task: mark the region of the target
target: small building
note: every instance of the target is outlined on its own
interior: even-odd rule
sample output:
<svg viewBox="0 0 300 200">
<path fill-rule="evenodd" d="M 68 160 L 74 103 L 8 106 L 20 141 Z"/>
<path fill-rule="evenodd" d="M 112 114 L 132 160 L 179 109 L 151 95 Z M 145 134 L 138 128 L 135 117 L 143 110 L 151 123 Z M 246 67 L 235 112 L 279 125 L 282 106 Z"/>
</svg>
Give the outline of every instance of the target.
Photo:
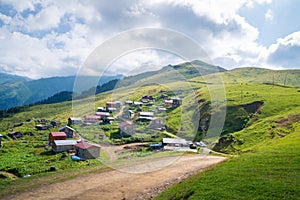
<svg viewBox="0 0 300 200">
<path fill-rule="evenodd" d="M 107 110 L 109 108 L 115 108 L 119 109 L 122 105 L 123 104 L 119 101 L 116 101 L 112 102 L 106 102 L 106 106 Z"/>
<path fill-rule="evenodd" d="M 10 138 L 15 139 L 21 138 L 25 135 L 21 132 L 15 131 L 17 132 L 13 131 L 11 132 L 10 132 L 7 134 Z"/>
<path fill-rule="evenodd" d="M 107 108 L 107 111 L 110 113 L 117 111 L 117 108 Z"/>
<path fill-rule="evenodd" d="M 153 152 L 153 150 L 161 150 L 163 147 L 164 146 L 160 143 L 156 144 L 152 144 L 151 143 L 150 148 Z"/>
<path fill-rule="evenodd" d="M 115 118 L 113 117 L 107 117 L 107 121 L 110 123 L 114 122 L 115 120 Z"/>
<path fill-rule="evenodd" d="M 69 118 L 68 119 L 68 124 L 69 126 L 73 124 L 82 124 L 83 121 L 82 120 L 80 117 L 71 117 Z"/>
<path fill-rule="evenodd" d="M 77 141 L 75 140 L 54 140 L 54 142 L 52 144 L 52 151 L 56 153 L 72 150 L 74 150 L 75 146 L 77 143 Z"/>
<path fill-rule="evenodd" d="M 131 110 L 128 110 L 129 116 L 130 118 L 134 116 L 135 113 Z"/>
<path fill-rule="evenodd" d="M 128 100 L 124 102 L 126 103 L 124 104 L 129 105 L 133 105 L 133 101 L 129 100 Z"/>
<path fill-rule="evenodd" d="M 86 142 L 82 141 L 76 144 L 75 143 L 75 147 L 76 155 L 81 158 L 86 159 L 91 159 L 98 158 L 100 155 L 100 148 L 102 148 L 98 145 L 92 144 L 90 144 Z"/>
<path fill-rule="evenodd" d="M 118 126 L 120 135 L 125 136 L 130 136 L 134 134 L 135 132 L 135 128 L 136 128 L 134 123 L 124 122 L 120 123 Z"/>
<path fill-rule="evenodd" d="M 85 122 L 90 123 L 99 123 L 99 120 L 102 118 L 100 116 L 96 115 L 86 115 L 85 118 Z"/>
<path fill-rule="evenodd" d="M 35 126 L 37 130 L 48 130 L 50 127 L 47 125 L 41 124 L 39 124 Z"/>
<path fill-rule="evenodd" d="M 159 107 L 158 110 L 158 112 L 166 112 L 168 110 L 164 107 Z"/>
<path fill-rule="evenodd" d="M 173 105 L 173 100 L 165 100 L 164 103 L 165 106 L 169 107 Z"/>
<path fill-rule="evenodd" d="M 54 127 L 60 126 L 62 124 L 58 121 L 53 120 L 53 121 L 50 122 L 50 124 Z"/>
<path fill-rule="evenodd" d="M 67 136 L 65 132 L 52 132 L 49 134 L 48 141 L 53 144 L 54 140 L 66 140 Z"/>
<path fill-rule="evenodd" d="M 97 112 L 106 112 L 106 108 L 102 107 L 98 107 L 97 110 Z"/>
<path fill-rule="evenodd" d="M 160 98 L 166 100 L 168 99 L 168 95 L 166 94 L 161 94 Z"/>
<path fill-rule="evenodd" d="M 66 125 L 66 126 L 61 127 L 59 130 L 59 132 L 65 132 L 67 136 L 67 138 L 73 138 L 75 136 L 76 132 L 76 130 Z"/>
<path fill-rule="evenodd" d="M 110 113 L 108 112 L 96 112 L 96 115 L 100 117 L 101 120 L 106 120 L 110 115 Z"/>
<path fill-rule="evenodd" d="M 171 98 L 172 102 L 173 101 L 172 105 L 173 107 L 177 107 L 182 105 L 182 99 L 178 97 Z"/>
<path fill-rule="evenodd" d="M 139 116 L 142 117 L 154 117 L 154 113 L 152 112 L 139 112 Z"/>
<path fill-rule="evenodd" d="M 189 144 L 185 139 L 175 138 L 164 138 L 162 139 L 162 143 L 163 145 L 165 150 L 179 150 L 190 149 L 190 145 Z"/>
<path fill-rule="evenodd" d="M 144 105 L 143 104 L 142 102 L 134 102 L 133 105 L 137 107 L 140 106 Z"/>
</svg>

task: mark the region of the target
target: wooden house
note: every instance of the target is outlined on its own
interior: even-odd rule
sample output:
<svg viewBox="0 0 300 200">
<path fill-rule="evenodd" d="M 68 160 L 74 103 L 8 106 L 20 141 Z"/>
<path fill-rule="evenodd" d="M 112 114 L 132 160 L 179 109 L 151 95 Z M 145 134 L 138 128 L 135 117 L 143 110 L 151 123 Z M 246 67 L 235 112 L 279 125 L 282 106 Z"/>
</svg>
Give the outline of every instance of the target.
<svg viewBox="0 0 300 200">
<path fill-rule="evenodd" d="M 106 102 L 106 106 L 107 110 L 109 108 L 115 108 L 119 109 L 121 107 L 122 103 L 119 101 L 116 101 L 112 102 Z"/>
<path fill-rule="evenodd" d="M 110 113 L 108 112 L 96 112 L 96 115 L 100 117 L 101 120 L 105 121 L 110 115 Z"/>
<path fill-rule="evenodd" d="M 173 100 L 165 100 L 164 103 L 165 106 L 169 107 L 173 105 Z"/>
<path fill-rule="evenodd" d="M 191 149 L 189 148 L 189 144 L 185 139 L 175 138 L 164 138 L 162 139 L 162 143 L 163 145 L 165 150 L 176 150 L 187 149 Z"/>
<path fill-rule="evenodd" d="M 48 138 L 49 142 L 53 144 L 54 140 L 66 140 L 67 136 L 65 132 L 52 132 L 50 133 Z"/>
<path fill-rule="evenodd" d="M 72 150 L 76 149 L 75 148 L 76 143 L 77 145 L 77 141 L 75 140 L 54 140 L 54 142 L 52 144 L 52 151 L 56 153 Z"/>
<path fill-rule="evenodd" d="M 98 145 L 92 144 L 90 144 L 86 142 L 82 141 L 76 144 L 75 143 L 75 147 L 76 155 L 81 158 L 86 159 L 91 159 L 98 158 L 100 155 L 100 148 L 102 148 Z"/>
<path fill-rule="evenodd" d="M 178 97 L 171 98 L 172 102 L 173 101 L 172 105 L 173 107 L 177 107 L 182 105 L 182 99 Z"/>
<path fill-rule="evenodd" d="M 133 101 L 129 100 L 128 100 L 124 102 L 126 103 L 124 104 L 129 105 L 133 105 Z"/>
<path fill-rule="evenodd" d="M 85 122 L 88 123 L 99 123 L 99 120 L 102 118 L 100 116 L 96 115 L 86 115 L 85 118 Z"/>
<path fill-rule="evenodd" d="M 68 124 L 69 126 L 73 124 L 82 124 L 83 121 L 82 120 L 80 117 L 71 117 L 69 118 L 68 119 Z"/>
<path fill-rule="evenodd" d="M 68 126 L 64 126 L 60 128 L 59 131 L 60 132 L 65 132 L 67 136 L 67 138 L 73 138 L 75 136 L 76 132 L 76 130 Z"/>
<path fill-rule="evenodd" d="M 134 123 L 124 122 L 120 123 L 118 126 L 120 135 L 125 136 L 130 136 L 134 134 L 135 132 L 135 128 L 136 128 Z"/>
</svg>

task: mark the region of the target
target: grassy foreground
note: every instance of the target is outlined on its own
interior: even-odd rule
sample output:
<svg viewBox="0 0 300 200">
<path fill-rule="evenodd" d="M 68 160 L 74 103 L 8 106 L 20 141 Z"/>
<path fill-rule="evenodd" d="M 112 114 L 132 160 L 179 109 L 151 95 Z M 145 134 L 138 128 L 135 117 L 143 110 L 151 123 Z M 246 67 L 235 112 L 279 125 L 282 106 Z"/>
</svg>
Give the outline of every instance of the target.
<svg viewBox="0 0 300 200">
<path fill-rule="evenodd" d="M 283 138 L 277 140 L 272 144 L 262 146 L 251 152 L 243 154 L 202 173 L 196 175 L 176 185 L 165 191 L 155 199 L 198 199 L 284 199 L 300 199 L 300 144 L 300 127 L 299 123 L 295 130 L 295 132 Z"/>
</svg>

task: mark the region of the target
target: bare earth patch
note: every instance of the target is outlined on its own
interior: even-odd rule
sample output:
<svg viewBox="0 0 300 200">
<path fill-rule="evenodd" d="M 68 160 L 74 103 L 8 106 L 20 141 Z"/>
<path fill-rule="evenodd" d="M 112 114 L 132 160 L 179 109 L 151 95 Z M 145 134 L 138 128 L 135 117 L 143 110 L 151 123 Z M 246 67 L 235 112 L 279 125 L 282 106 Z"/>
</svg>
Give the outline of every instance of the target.
<svg viewBox="0 0 300 200">
<path fill-rule="evenodd" d="M 209 156 L 205 155 L 193 154 L 191 155 L 185 155 L 174 159 L 174 157 L 167 157 L 136 164 L 116 170 L 106 172 L 90 174 L 65 181 L 33 188 L 21 193 L 5 197 L 4 199 L 14 199 L 18 200 L 31 199 L 37 199 L 41 200 L 48 199 L 98 199 L 102 200 L 109 199 L 123 200 L 128 199 L 151 199 L 173 184 L 181 181 L 189 176 L 225 160 L 225 157 Z M 152 171 L 153 166 L 164 166 L 165 163 L 172 163 L 168 166 L 156 171 Z M 147 171 L 148 167 L 150 172 L 142 173 L 138 173 L 140 171 Z M 128 171 L 133 171 L 137 173 L 127 173 Z"/>
</svg>

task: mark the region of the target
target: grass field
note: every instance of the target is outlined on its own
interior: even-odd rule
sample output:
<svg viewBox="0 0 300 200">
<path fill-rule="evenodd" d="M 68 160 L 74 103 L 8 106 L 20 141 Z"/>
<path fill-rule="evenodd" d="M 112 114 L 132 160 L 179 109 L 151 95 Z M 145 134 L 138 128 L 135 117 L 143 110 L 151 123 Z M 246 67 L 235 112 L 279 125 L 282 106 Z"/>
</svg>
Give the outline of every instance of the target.
<svg viewBox="0 0 300 200">
<path fill-rule="evenodd" d="M 239 156 L 202 174 L 196 175 L 162 194 L 158 199 L 251 199 L 255 198 L 260 199 L 294 199 L 300 195 L 298 189 L 300 180 L 299 165 L 300 149 L 299 145 L 300 95 L 300 89 L 292 86 L 298 85 L 298 72 L 264 70 L 262 75 L 261 70 L 249 69 L 239 69 L 228 72 L 221 73 L 226 93 L 226 99 L 220 106 L 226 105 L 227 111 L 224 128 L 221 134 L 224 141 L 215 145 L 218 151 L 234 154 L 239 154 Z M 95 97 L 79 100 L 47 105 L 38 105 L 25 108 L 25 112 L 20 112 L 6 118 L 0 119 L 0 133 L 5 136 L 12 128 L 14 124 L 24 122 L 28 119 L 33 119 L 33 122 L 26 122 L 23 126 L 15 128 L 15 131 L 32 132 L 33 136 L 27 135 L 22 139 L 15 140 L 4 138 L 3 142 L 4 148 L 0 148 L 0 172 L 9 173 L 10 178 L 0 178 L 0 191 L 8 191 L 12 184 L 19 188 L 24 188 L 26 184 L 39 177 L 49 176 L 54 172 L 49 172 L 49 168 L 53 165 L 59 170 L 55 173 L 70 173 L 79 170 L 90 169 L 103 166 L 99 160 L 79 163 L 71 161 L 67 154 L 53 154 L 51 150 L 45 149 L 49 131 L 36 131 L 34 127 L 39 119 L 57 120 L 65 124 L 75 110 L 76 116 L 82 116 L 93 113 L 98 106 L 105 106 L 105 101 L 116 100 L 139 100 L 142 95 L 160 96 L 160 90 L 181 91 L 183 106 L 167 112 L 166 123 L 169 132 L 190 138 L 204 139 L 212 148 L 220 137 L 209 138 L 205 135 L 211 113 L 211 103 L 207 85 L 203 81 L 203 77 L 193 77 L 188 81 L 165 78 L 162 85 L 153 84 L 155 80 L 162 79 L 162 74 L 157 74 L 152 77 L 147 77 L 146 83 L 141 80 L 127 87 L 100 94 Z M 88 127 L 81 130 L 82 135 L 95 142 L 99 142 L 96 135 L 102 131 L 94 127 Z M 197 106 L 200 111 L 200 124 L 204 129 L 196 129 L 193 115 Z M 110 126 L 105 127 L 107 138 L 117 132 L 117 126 Z M 136 136 L 143 138 L 150 137 L 149 133 L 143 132 Z M 207 75 L 206 80 L 213 81 L 215 74 Z M 27 179 L 20 178 L 29 174 L 34 176 Z M 162 134 L 152 141 L 159 141 Z M 108 155 L 102 154 L 104 161 Z M 274 76 L 274 85 L 271 84 Z M 89 104 L 94 101 L 95 105 Z"/>
<path fill-rule="evenodd" d="M 279 139 L 268 145 L 264 145 L 251 152 L 243 154 L 204 172 L 196 175 L 176 185 L 165 191 L 155 199 L 168 199 L 172 200 L 179 199 L 193 199 L 197 200 L 204 199 L 300 199 L 300 172 L 299 168 L 300 158 L 300 124 L 298 123 L 294 132 L 283 138 Z"/>
</svg>

